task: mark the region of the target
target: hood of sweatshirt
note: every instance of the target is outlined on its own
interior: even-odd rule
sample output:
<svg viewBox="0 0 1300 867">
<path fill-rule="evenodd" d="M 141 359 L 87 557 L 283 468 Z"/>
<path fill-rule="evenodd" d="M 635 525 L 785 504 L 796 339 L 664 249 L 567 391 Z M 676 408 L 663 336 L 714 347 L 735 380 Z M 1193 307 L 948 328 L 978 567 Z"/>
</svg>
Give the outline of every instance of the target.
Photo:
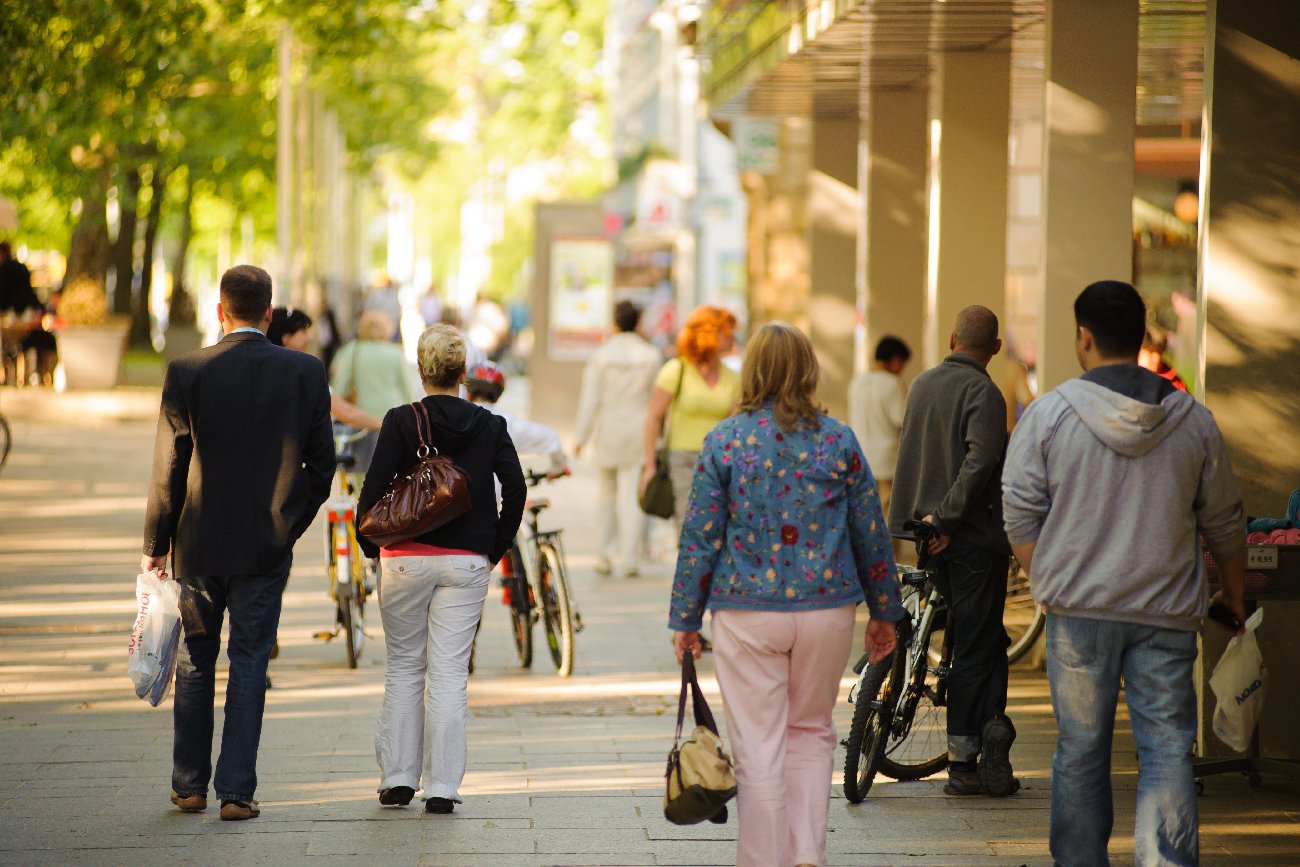
<svg viewBox="0 0 1300 867">
<path fill-rule="evenodd" d="M 1101 442 L 1116 453 L 1133 458 L 1141 457 L 1159 445 L 1188 418 L 1195 406 L 1194 398 L 1174 389 L 1156 404 L 1134 398 L 1087 378 L 1077 378 L 1060 385 L 1056 391 L 1075 411 L 1083 425 Z"/>
<path fill-rule="evenodd" d="M 434 441 L 453 453 L 461 451 L 472 441 L 487 431 L 487 426 L 495 417 L 489 410 L 460 398 L 443 395 L 425 396 L 421 402 L 428 409 L 430 421 L 434 428 Z"/>
</svg>

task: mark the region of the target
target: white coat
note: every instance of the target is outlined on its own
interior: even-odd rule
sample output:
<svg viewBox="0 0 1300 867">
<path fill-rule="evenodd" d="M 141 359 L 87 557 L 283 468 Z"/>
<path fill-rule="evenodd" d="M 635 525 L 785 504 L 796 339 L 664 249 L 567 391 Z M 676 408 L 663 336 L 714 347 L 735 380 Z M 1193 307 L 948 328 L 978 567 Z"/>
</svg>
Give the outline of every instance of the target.
<svg viewBox="0 0 1300 867">
<path fill-rule="evenodd" d="M 635 333 L 621 332 L 612 336 L 593 352 L 584 370 L 574 442 L 581 448 L 591 439 L 594 444 L 594 460 L 597 467 L 610 468 L 641 465 L 644 456 L 643 433 L 646 415 L 656 377 L 664 359 L 658 349 Z"/>
</svg>

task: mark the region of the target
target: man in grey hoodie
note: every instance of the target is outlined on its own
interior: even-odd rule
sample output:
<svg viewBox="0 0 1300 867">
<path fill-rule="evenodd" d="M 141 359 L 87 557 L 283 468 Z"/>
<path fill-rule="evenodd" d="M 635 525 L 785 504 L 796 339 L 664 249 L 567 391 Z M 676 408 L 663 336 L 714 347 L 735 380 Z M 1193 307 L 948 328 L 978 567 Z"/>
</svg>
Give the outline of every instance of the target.
<svg viewBox="0 0 1300 867">
<path fill-rule="evenodd" d="M 907 520 L 924 518 L 942 534 L 930 544 L 938 587 L 949 605 L 949 626 L 954 638 L 953 663 L 948 682 L 947 724 L 949 767 L 948 795 L 1008 796 L 1019 789 L 1008 755 L 1016 733 L 1005 713 L 1008 683 L 1007 636 L 1003 623 L 1010 550 L 1001 521 L 999 480 L 1006 441 L 1006 404 L 1000 390 L 987 373 L 987 365 L 1001 349 L 996 315 L 986 307 L 973 305 L 960 310 L 950 340 L 951 353 L 942 363 L 918 375 L 907 396 L 889 518 L 890 531 L 898 535 Z"/>
<path fill-rule="evenodd" d="M 1030 574 L 1034 598 L 1048 609 L 1046 662 L 1059 735 L 1053 763 L 1050 846 L 1056 865 L 1105 865 L 1113 815 L 1109 770 L 1116 703 L 1122 677 L 1139 756 L 1135 843 L 1137 864 L 1197 864 L 1198 824 L 1191 752 L 1198 724 L 1192 671 L 1197 652 L 1197 631 L 1207 606 L 1207 584 L 1197 533 L 1216 559 L 1223 577 L 1222 601 L 1243 622 L 1245 523 L 1240 492 L 1212 414 L 1194 399 L 1136 363 L 1145 330 L 1145 306 L 1135 289 L 1126 283 L 1105 281 L 1090 285 L 1075 299 L 1076 352 L 1085 373 L 1030 404 L 1011 438 L 1003 478 L 1004 518 L 1014 553 Z"/>
</svg>

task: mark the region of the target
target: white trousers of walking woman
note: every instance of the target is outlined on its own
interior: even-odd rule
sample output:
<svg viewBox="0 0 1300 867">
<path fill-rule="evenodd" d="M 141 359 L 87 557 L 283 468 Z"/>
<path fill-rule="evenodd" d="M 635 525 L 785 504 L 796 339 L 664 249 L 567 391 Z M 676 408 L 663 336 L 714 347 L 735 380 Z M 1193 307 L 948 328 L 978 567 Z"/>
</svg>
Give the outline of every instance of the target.
<svg viewBox="0 0 1300 867">
<path fill-rule="evenodd" d="M 718 682 L 725 702 L 728 735 L 737 770 L 739 828 L 736 864 L 740 867 L 784 867 L 827 864 L 826 835 L 836 739 L 832 713 L 851 648 L 855 606 L 827 609 L 789 612 L 718 610 L 712 613 L 714 655 Z"/>
<path fill-rule="evenodd" d="M 459 801 L 459 788 L 465 773 L 468 753 L 466 733 L 468 660 L 490 581 L 490 563 L 483 555 L 441 555 L 383 558 L 379 592 L 379 602 L 387 652 L 384 701 L 376 732 L 376 755 L 381 771 L 379 790 L 403 785 L 418 790 L 423 782 L 424 798 L 437 797 Z"/>
</svg>

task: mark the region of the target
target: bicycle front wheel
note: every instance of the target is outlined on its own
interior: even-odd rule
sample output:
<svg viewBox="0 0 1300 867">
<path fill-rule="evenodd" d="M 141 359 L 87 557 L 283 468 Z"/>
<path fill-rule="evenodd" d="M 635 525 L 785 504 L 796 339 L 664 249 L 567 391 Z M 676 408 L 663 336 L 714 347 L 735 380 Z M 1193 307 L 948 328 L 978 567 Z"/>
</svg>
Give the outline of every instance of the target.
<svg viewBox="0 0 1300 867">
<path fill-rule="evenodd" d="M 1004 614 L 1004 625 L 1010 639 L 1010 644 L 1007 651 L 1009 663 L 1015 663 L 1029 651 L 1042 633 L 1046 620 L 1042 609 L 1031 596 L 1029 577 L 1016 559 L 1011 558 Z"/>
<path fill-rule="evenodd" d="M 3 416 L 0 416 L 0 470 L 5 464 L 12 444 L 11 430 L 7 421 Z"/>
<path fill-rule="evenodd" d="M 894 658 L 900 653 L 897 648 L 892 656 L 865 667 L 857 687 L 854 714 L 846 744 L 847 752 L 844 770 L 844 791 L 847 801 L 857 804 L 864 800 L 873 783 L 879 765 L 886 732 L 893 715 L 897 694 L 891 673 L 895 670 Z"/>
<path fill-rule="evenodd" d="M 574 625 L 571 600 L 566 574 L 556 548 L 549 544 L 540 544 L 538 551 L 538 575 L 544 625 L 551 657 L 559 675 L 563 677 L 572 676 L 574 661 Z"/>
<path fill-rule="evenodd" d="M 929 650 L 935 646 L 942 647 L 945 624 L 936 612 L 928 618 L 922 618 L 922 629 L 905 642 L 905 653 L 896 652 L 891 682 L 897 684 L 898 693 L 896 711 L 888 723 L 888 732 L 880 760 L 879 771 L 899 781 L 924 779 L 947 767 L 946 696 L 947 660 L 943 658 L 938 666 L 931 662 Z M 904 647 L 904 639 L 900 634 L 899 644 Z"/>
</svg>

